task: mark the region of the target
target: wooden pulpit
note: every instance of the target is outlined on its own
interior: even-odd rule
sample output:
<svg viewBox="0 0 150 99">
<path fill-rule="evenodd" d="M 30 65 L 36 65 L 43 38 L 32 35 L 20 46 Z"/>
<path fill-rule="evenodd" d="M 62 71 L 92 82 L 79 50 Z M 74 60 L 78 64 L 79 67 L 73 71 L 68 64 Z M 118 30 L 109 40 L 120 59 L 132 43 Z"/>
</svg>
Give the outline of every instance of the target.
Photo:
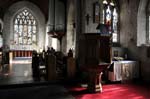
<svg viewBox="0 0 150 99">
<path fill-rule="evenodd" d="M 96 66 L 92 66 L 88 67 L 85 69 L 88 74 L 88 79 L 89 77 L 88 82 L 88 88 L 87 88 L 89 92 L 102 92 L 102 87 L 101 80 L 102 82 L 101 77 L 102 75 L 104 70 L 106 70 L 110 64 L 108 63 L 102 63 Z"/>
<path fill-rule="evenodd" d="M 103 71 L 105 71 L 110 64 L 111 62 L 111 36 L 110 34 L 106 35 L 104 35 L 97 33 L 85 33 L 84 36 L 85 38 L 83 46 L 84 48 L 82 49 L 84 49 L 83 53 L 82 53 L 85 61 L 84 62 L 84 66 L 83 66 L 87 72 L 89 76 L 87 77 L 89 77 L 88 82 L 88 90 L 91 92 L 102 92 L 101 76 L 102 76 Z"/>
</svg>

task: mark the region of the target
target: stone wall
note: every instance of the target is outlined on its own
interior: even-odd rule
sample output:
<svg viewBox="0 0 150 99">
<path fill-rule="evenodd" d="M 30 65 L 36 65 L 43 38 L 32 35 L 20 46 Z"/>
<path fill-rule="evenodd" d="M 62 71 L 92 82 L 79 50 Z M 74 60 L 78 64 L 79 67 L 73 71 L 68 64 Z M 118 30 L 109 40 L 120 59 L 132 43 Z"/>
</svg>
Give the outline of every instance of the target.
<svg viewBox="0 0 150 99">
<path fill-rule="evenodd" d="M 140 68 L 141 78 L 145 81 L 150 81 L 150 79 L 148 75 L 150 75 L 150 68 L 149 70 L 150 62 L 149 64 L 150 58 L 147 57 L 148 52 L 147 54 L 148 47 L 146 45 L 146 41 L 144 41 L 146 37 L 145 30 L 146 32 L 146 27 L 142 25 L 143 23 L 146 24 L 145 21 L 144 17 L 140 17 L 144 19 L 140 19 L 138 13 L 140 9 L 141 3 L 143 4 L 143 3 L 147 4 L 147 0 L 141 0 L 141 2 L 138 1 L 140 0 L 132 0 L 128 2 L 123 0 L 120 3 L 120 42 L 122 46 L 128 48 L 128 52 L 129 58 L 134 60 L 138 60 L 140 64 Z M 138 45 L 138 41 L 141 41 L 145 43 L 145 45 L 143 46 L 136 46 Z M 140 30 L 140 37 L 138 37 L 138 30 Z M 144 5 L 142 9 L 144 9 L 146 8 L 146 4 L 145 7 Z M 143 21 L 138 22 L 140 21 L 138 20 L 143 20 Z M 141 12 L 142 16 L 144 15 Z M 137 26 L 141 25 L 140 26 L 140 27 Z M 145 10 L 144 12 L 146 12 Z"/>
</svg>

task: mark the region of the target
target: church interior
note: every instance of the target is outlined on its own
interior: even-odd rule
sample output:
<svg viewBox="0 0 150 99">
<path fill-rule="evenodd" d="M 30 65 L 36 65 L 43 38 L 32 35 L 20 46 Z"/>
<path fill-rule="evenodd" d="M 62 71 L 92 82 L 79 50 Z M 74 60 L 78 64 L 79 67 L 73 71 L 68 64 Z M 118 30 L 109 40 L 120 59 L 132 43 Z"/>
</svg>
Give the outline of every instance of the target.
<svg viewBox="0 0 150 99">
<path fill-rule="evenodd" d="M 0 0 L 0 95 L 1 99 L 20 98 L 56 99 L 131 99 L 150 99 L 150 85 L 149 87 L 150 80 L 150 15 L 150 0 Z"/>
</svg>

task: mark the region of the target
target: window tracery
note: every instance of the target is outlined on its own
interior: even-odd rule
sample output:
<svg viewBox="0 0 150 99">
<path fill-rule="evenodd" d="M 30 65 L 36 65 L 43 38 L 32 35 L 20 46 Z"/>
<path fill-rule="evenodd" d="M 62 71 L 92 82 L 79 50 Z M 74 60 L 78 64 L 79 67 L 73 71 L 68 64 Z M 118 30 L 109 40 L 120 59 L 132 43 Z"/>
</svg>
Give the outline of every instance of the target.
<svg viewBox="0 0 150 99">
<path fill-rule="evenodd" d="M 26 10 L 24 10 L 16 15 L 15 19 L 14 20 L 14 43 L 18 45 L 29 45 L 36 44 L 37 40 L 36 33 L 37 35 L 37 22 L 35 18 L 29 11 L 25 9 Z"/>
</svg>

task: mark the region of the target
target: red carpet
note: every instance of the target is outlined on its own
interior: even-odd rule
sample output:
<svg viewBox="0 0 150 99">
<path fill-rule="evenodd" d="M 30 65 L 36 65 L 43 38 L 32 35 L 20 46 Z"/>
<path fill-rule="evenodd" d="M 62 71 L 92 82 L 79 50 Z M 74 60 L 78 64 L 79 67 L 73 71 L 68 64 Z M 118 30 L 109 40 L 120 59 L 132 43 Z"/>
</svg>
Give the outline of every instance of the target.
<svg viewBox="0 0 150 99">
<path fill-rule="evenodd" d="M 140 87 L 140 85 L 124 84 L 112 84 L 108 85 L 103 85 L 103 92 L 101 93 L 88 93 L 85 87 L 70 87 L 69 90 L 72 95 L 77 99 L 150 99 L 150 91 L 149 87 L 146 87 L 142 85 Z"/>
</svg>

